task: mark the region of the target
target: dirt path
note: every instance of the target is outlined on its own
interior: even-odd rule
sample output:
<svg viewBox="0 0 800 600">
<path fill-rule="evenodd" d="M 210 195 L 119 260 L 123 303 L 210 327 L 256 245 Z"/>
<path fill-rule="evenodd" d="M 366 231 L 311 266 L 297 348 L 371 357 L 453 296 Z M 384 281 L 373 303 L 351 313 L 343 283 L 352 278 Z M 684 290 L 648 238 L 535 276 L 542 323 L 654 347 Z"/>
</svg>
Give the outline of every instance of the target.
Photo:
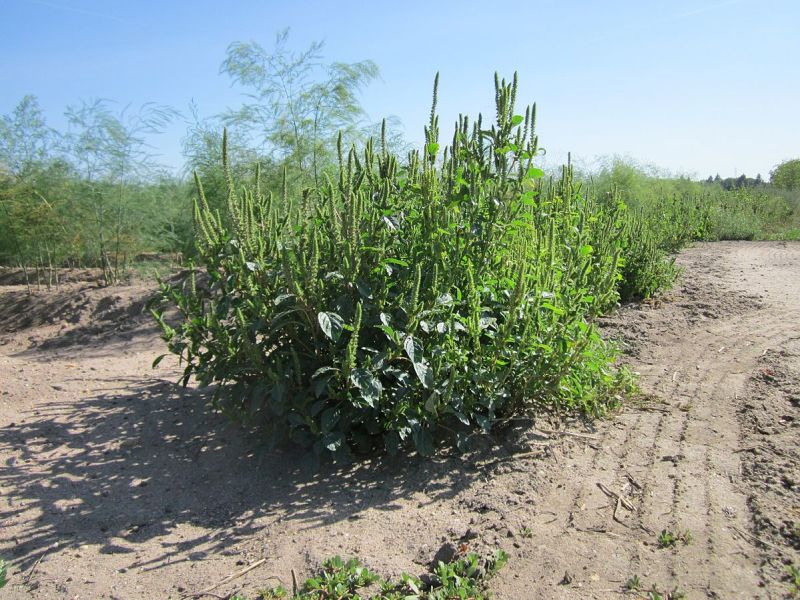
<svg viewBox="0 0 800 600">
<path fill-rule="evenodd" d="M 746 477 L 752 436 L 746 425 L 754 412 L 772 413 L 748 382 L 763 373 L 762 358 L 780 355 L 782 369 L 793 368 L 795 377 L 787 386 L 788 394 L 800 394 L 800 380 L 796 376 L 800 361 L 800 247 L 770 244 L 713 244 L 685 251 L 680 262 L 686 269 L 685 283 L 672 301 L 650 309 L 626 310 L 609 325 L 629 341 L 643 389 L 656 397 L 643 407 L 628 407 L 613 422 L 600 424 L 597 443 L 571 447 L 560 459 L 565 474 L 543 497 L 540 512 L 558 516 L 539 528 L 542 541 L 526 560 L 531 568 L 545 564 L 558 573 L 568 569 L 585 588 L 576 592 L 565 586 L 559 597 L 612 597 L 611 589 L 635 575 L 648 587 L 654 582 L 662 590 L 682 589 L 690 597 L 748 598 L 781 597 L 789 586 L 779 580 L 784 573 L 765 561 L 775 561 L 778 555 L 798 559 L 796 534 L 794 552 L 787 547 L 778 553 L 755 542 L 754 535 L 780 547 L 788 546 L 769 531 L 755 526 L 749 504 L 756 482 Z M 790 464 L 769 464 L 770 477 L 785 471 L 797 480 L 799 447 L 796 403 L 792 415 L 784 424 L 783 454 Z M 664 528 L 676 534 L 689 531 L 692 541 L 673 550 L 658 548 L 657 537 Z M 799 522 L 797 483 L 787 487 L 781 517 Z M 629 498 L 636 511 L 617 508 L 598 483 Z M 532 597 L 555 597 L 552 575 L 544 578 Z M 524 597 L 520 588 L 500 586 L 512 597 Z"/>
<path fill-rule="evenodd" d="M 800 564 L 800 244 L 722 243 L 701 245 L 681 254 L 686 280 L 662 302 L 624 309 L 604 324 L 607 335 L 622 338 L 630 366 L 641 374 L 641 386 L 653 397 L 593 426 L 574 422 L 566 433 L 525 433 L 498 445 L 491 439 L 471 457 L 356 465 L 308 475 L 300 456 L 260 451 L 251 438 L 204 411 L 202 393 L 175 387 L 176 365 L 149 370 L 152 359 L 163 351 L 155 332 L 140 312 L 146 288 L 97 289 L 74 283 L 68 293 L 26 297 L 22 288 L 0 286 L 0 554 L 12 561 L 10 586 L 1 592 L 8 598 L 174 598 L 212 584 L 264 557 L 265 564 L 215 591 L 218 595 L 280 582 L 290 586 L 292 568 L 302 577 L 331 554 L 358 555 L 373 569 L 388 577 L 404 570 L 419 573 L 445 543 L 462 544 L 479 551 L 502 546 L 512 558 L 492 587 L 497 598 L 621 598 L 625 582 L 636 575 L 644 587 L 685 590 L 688 598 L 783 598 L 788 590 L 785 562 Z M 661 549 L 657 541 L 662 529 L 692 540 Z"/>
</svg>

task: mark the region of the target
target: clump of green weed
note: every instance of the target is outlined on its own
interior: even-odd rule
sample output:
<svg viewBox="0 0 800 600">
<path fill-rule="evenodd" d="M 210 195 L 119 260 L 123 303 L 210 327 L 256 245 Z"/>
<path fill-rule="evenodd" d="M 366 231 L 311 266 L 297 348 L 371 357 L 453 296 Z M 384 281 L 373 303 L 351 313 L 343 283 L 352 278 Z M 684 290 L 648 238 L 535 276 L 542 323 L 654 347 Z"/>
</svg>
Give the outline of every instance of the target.
<svg viewBox="0 0 800 600">
<path fill-rule="evenodd" d="M 622 264 L 619 287 L 619 293 L 622 300 L 646 299 L 661 291 L 668 289 L 673 285 L 679 273 L 673 257 L 668 256 L 667 252 L 662 246 L 663 242 L 653 229 L 653 222 L 640 213 L 629 215 L 627 222 L 623 242 Z"/>
<path fill-rule="evenodd" d="M 8 583 L 7 570 L 7 564 L 4 559 L 0 559 L 0 589 L 4 587 Z"/>
<path fill-rule="evenodd" d="M 647 592 L 647 596 L 648 600 L 684 600 L 686 597 L 686 593 L 676 587 L 670 592 L 661 591 L 654 583 L 651 588 Z"/>
<path fill-rule="evenodd" d="M 686 594 L 676 586 L 671 592 L 662 591 L 654 582 L 648 590 L 644 591 L 644 584 L 638 575 L 634 575 L 625 582 L 624 587 L 624 591 L 635 592 L 641 592 L 646 593 L 647 600 L 682 600 L 686 598 Z"/>
<path fill-rule="evenodd" d="M 787 569 L 789 580 L 790 589 L 789 593 L 790 593 L 792 597 L 800 597 L 800 568 L 794 565 L 790 565 Z"/>
<path fill-rule="evenodd" d="M 296 600 L 321 600 L 331 598 L 342 600 L 405 600 L 412 598 L 419 600 L 439 600 L 460 599 L 483 600 L 490 598 L 485 590 L 486 581 L 506 564 L 508 557 L 501 549 L 491 559 L 483 560 L 476 554 L 471 553 L 450 563 L 439 562 L 425 580 L 403 573 L 397 582 L 384 581 L 354 559 L 345 560 L 337 556 L 324 562 L 321 572 L 304 582 L 296 594 L 293 595 L 281 586 L 259 592 L 259 600 L 291 599 Z M 369 596 L 362 596 L 359 591 L 370 586 L 377 587 L 380 591 Z M 242 596 L 237 596 L 232 600 L 247 600 Z"/>
<path fill-rule="evenodd" d="M 546 182 L 534 162 L 539 153 L 533 107 L 515 115 L 516 77 L 511 83 L 495 78 L 496 121 L 493 125 L 460 117 L 450 145 L 440 146 L 435 87 L 434 103 L 423 149 L 403 160 L 389 151 L 385 139 L 359 150 L 339 147 L 339 166 L 321 186 L 291 198 L 286 181 L 280 196 L 263 191 L 258 173 L 252 186 L 236 187 L 224 157 L 229 213 L 224 217 L 208 206 L 199 179 L 195 219 L 199 238 L 198 258 L 206 274 L 162 288 L 163 307 L 155 312 L 169 348 L 185 361 L 184 384 L 193 376 L 203 385 L 218 384 L 213 406 L 243 424 L 262 430 L 273 443 L 287 439 L 312 449 L 315 455 L 343 457 L 385 449 L 391 453 L 411 449 L 428 456 L 443 437 L 462 449 L 474 430 L 488 432 L 497 422 L 522 413 L 558 409 L 600 414 L 613 405 L 620 385 L 613 348 L 602 340 L 592 320 L 617 302 L 625 219 L 621 202 L 602 202 L 583 192 L 567 165 L 558 180 Z M 162 318 L 167 305 L 176 306 L 183 319 L 175 328 Z"/>
<path fill-rule="evenodd" d="M 664 528 L 658 537 L 658 544 L 660 548 L 673 548 L 677 546 L 680 541 L 683 545 L 687 545 L 691 543 L 693 538 L 691 532 L 687 530 L 680 532 L 673 532 Z"/>
<path fill-rule="evenodd" d="M 641 580 L 638 575 L 635 574 L 626 581 L 624 585 L 624 588 L 629 591 L 637 591 L 642 588 L 642 584 Z"/>
</svg>

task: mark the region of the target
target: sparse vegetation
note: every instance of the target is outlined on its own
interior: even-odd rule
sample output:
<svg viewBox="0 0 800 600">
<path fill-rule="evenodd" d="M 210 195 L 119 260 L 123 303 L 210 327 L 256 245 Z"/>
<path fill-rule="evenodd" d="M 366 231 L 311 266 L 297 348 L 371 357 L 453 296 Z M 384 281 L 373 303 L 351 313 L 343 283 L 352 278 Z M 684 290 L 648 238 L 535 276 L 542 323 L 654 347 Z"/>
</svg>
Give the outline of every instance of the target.
<svg viewBox="0 0 800 600">
<path fill-rule="evenodd" d="M 504 566 L 508 557 L 501 549 L 491 558 L 483 560 L 476 554 L 472 553 L 446 564 L 439 562 L 424 580 L 404 573 L 394 582 L 384 580 L 364 567 L 355 559 L 345 560 L 337 556 L 325 562 L 319 574 L 305 581 L 295 595 L 282 586 L 261 591 L 255 600 L 269 600 L 285 598 L 295 600 L 322 600 L 327 599 L 356 600 L 360 598 L 372 600 L 406 600 L 410 598 L 421 600 L 446 600 L 459 598 L 477 600 L 489 599 L 489 595 L 485 590 L 485 583 Z M 236 595 L 231 600 L 249 600 L 243 596 Z M 363 596 L 365 587 L 376 591 Z"/>
<path fill-rule="evenodd" d="M 671 592 L 662 591 L 654 582 L 650 588 L 645 590 L 645 585 L 638 575 L 634 575 L 627 580 L 623 586 L 625 591 L 633 593 L 639 596 L 643 596 L 649 600 L 682 600 L 686 598 L 686 594 L 676 586 Z"/>
<path fill-rule="evenodd" d="M 658 537 L 658 544 L 660 548 L 675 548 L 679 542 L 685 545 L 692 543 L 692 537 L 691 532 L 687 530 L 680 532 L 673 532 L 664 528 Z"/>
<path fill-rule="evenodd" d="M 0 559 L 0 589 L 6 586 L 8 581 L 7 574 L 7 564 L 4 559 Z"/>
<path fill-rule="evenodd" d="M 789 593 L 793 598 L 800 597 L 800 569 L 795 565 L 791 565 L 787 568 L 787 572 L 789 579 Z"/>
<path fill-rule="evenodd" d="M 629 591 L 637 591 L 642 588 L 642 584 L 641 580 L 638 575 L 634 575 L 628 579 L 624 584 L 624 588 Z"/>
</svg>

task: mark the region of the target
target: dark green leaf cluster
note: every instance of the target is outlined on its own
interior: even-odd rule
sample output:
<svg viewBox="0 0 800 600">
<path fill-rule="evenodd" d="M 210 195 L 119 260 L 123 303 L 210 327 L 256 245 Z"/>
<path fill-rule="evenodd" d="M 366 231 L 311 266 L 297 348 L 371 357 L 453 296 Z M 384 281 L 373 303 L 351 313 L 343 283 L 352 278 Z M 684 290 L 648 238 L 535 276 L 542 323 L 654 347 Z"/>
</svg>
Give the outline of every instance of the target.
<svg viewBox="0 0 800 600">
<path fill-rule="evenodd" d="M 546 181 L 533 161 L 539 153 L 535 131 L 535 107 L 516 115 L 514 105 L 518 83 L 495 80 L 496 122 L 490 126 L 460 116 L 450 145 L 440 145 L 435 100 L 423 150 L 402 161 L 380 140 L 378 149 L 371 140 L 360 152 L 339 147 L 338 176 L 295 197 L 264 193 L 257 174 L 254 184 L 238 188 L 228 176 L 227 216 L 208 206 L 199 180 L 195 220 L 203 270 L 181 284 L 163 286 L 164 306 L 175 305 L 183 319 L 173 328 L 157 313 L 170 349 L 186 362 L 185 381 L 194 376 L 203 384 L 218 384 L 215 406 L 240 422 L 259 428 L 273 441 L 292 440 L 323 454 L 346 455 L 383 448 L 392 453 L 409 446 L 428 456 L 443 435 L 461 448 L 473 431 L 488 431 L 500 420 L 537 410 L 567 409 L 599 414 L 615 401 L 611 391 L 617 384 L 613 352 L 599 336 L 591 319 L 617 302 L 626 207 L 585 195 L 566 166 L 559 181 Z"/>
</svg>

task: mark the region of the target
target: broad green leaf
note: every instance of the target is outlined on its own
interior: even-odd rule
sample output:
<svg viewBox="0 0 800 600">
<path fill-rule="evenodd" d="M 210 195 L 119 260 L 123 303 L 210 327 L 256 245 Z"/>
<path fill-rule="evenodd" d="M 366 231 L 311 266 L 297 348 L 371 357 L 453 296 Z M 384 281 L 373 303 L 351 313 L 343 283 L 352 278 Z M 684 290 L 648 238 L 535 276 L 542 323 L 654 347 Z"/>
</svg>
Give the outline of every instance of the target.
<svg viewBox="0 0 800 600">
<path fill-rule="evenodd" d="M 399 259 L 393 258 L 385 258 L 382 262 L 387 263 L 393 264 L 404 267 L 408 267 L 409 263 L 405 261 Z"/>
<path fill-rule="evenodd" d="M 320 419 L 320 426 L 323 433 L 326 434 L 330 432 L 337 423 L 341 415 L 341 411 L 337 408 L 328 408 L 322 412 Z"/>
<path fill-rule="evenodd" d="M 433 391 L 428 398 L 425 404 L 425 409 L 434 416 L 438 415 L 438 405 L 439 395 L 437 391 Z"/>
<path fill-rule="evenodd" d="M 361 397 L 370 407 L 375 408 L 381 396 L 383 389 L 381 382 L 371 373 L 365 369 L 355 369 L 351 375 L 351 381 L 355 387 L 359 389 Z"/>
<path fill-rule="evenodd" d="M 327 388 L 330 381 L 339 371 L 337 368 L 330 366 L 325 366 L 316 370 L 312 376 L 312 381 L 314 385 L 314 394 L 318 399 L 324 393 Z"/>
<path fill-rule="evenodd" d="M 495 317 L 481 317 L 479 321 L 479 326 L 480 330 L 484 330 L 491 327 L 495 327 L 497 321 Z"/>
<path fill-rule="evenodd" d="M 388 339 L 394 342 L 398 339 L 397 333 L 392 327 L 385 325 L 379 325 L 375 327 L 382 331 L 386 335 Z"/>
<path fill-rule="evenodd" d="M 544 171 L 540 169 L 535 167 L 531 167 L 528 171 L 527 176 L 530 178 L 535 179 L 539 179 L 541 178 L 545 175 Z"/>
<path fill-rule="evenodd" d="M 344 437 L 343 433 L 339 432 L 330 433 L 323 437 L 322 441 L 322 445 L 331 452 L 335 452 L 341 448 L 344 442 Z"/>
<path fill-rule="evenodd" d="M 423 348 L 421 342 L 409 334 L 404 340 L 403 344 L 405 352 L 412 363 L 420 362 L 423 358 Z"/>
<path fill-rule="evenodd" d="M 312 380 L 319 378 L 323 376 L 331 376 L 340 370 L 335 367 L 331 366 L 323 366 L 316 370 L 312 375 Z"/>
<path fill-rule="evenodd" d="M 318 320 L 323 332 L 330 339 L 335 342 L 340 338 L 343 329 L 344 323 L 343 319 L 336 313 L 330 312 L 320 312 L 318 315 Z"/>
<path fill-rule="evenodd" d="M 552 304 L 548 302 L 545 302 L 541 304 L 545 308 L 551 311 L 555 314 L 560 316 L 565 314 L 565 313 L 564 309 L 557 307 Z"/>
<path fill-rule="evenodd" d="M 436 300 L 438 304 L 448 306 L 453 304 L 453 297 L 448 293 L 447 293 L 440 295 Z"/>
<path fill-rule="evenodd" d="M 512 126 L 517 126 L 524 122 L 524 117 L 520 115 L 514 115 L 512 118 L 511 122 Z"/>
<path fill-rule="evenodd" d="M 463 424 L 468 427 L 471 424 L 469 418 L 461 412 L 457 410 L 451 410 L 450 412 L 455 415 L 458 420 Z"/>
<path fill-rule="evenodd" d="M 423 360 L 419 362 L 414 362 L 413 365 L 415 371 L 424 388 L 428 389 L 432 387 L 434 382 L 433 371 L 429 364 Z"/>
<path fill-rule="evenodd" d="M 364 299 L 373 299 L 373 292 L 371 286 L 364 280 L 359 278 L 356 283 L 356 286 L 359 293 Z"/>
</svg>

